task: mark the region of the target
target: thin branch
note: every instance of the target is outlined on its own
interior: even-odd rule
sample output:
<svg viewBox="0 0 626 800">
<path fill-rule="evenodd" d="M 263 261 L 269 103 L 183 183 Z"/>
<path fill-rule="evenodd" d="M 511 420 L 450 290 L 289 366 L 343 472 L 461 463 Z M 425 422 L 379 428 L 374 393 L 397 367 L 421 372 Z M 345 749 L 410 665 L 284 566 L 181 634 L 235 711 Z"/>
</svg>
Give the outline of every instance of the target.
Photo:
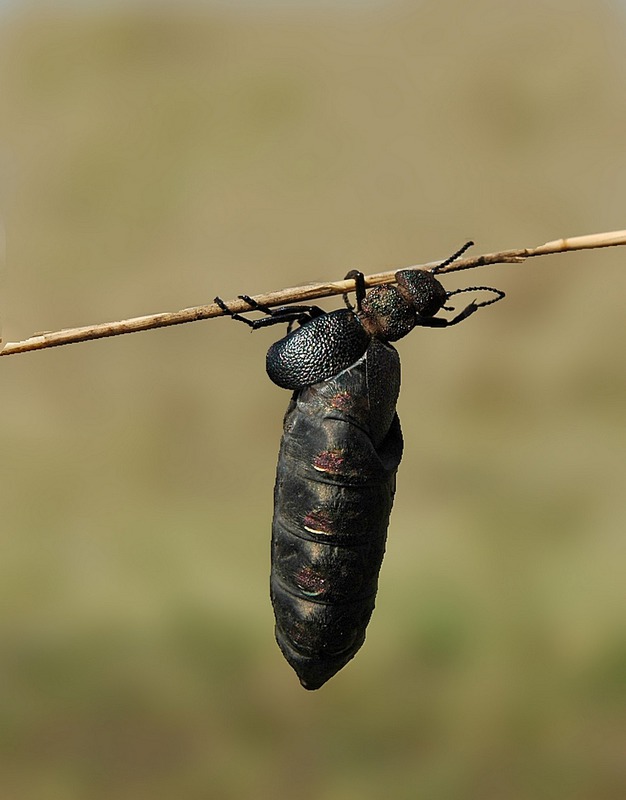
<svg viewBox="0 0 626 800">
<path fill-rule="evenodd" d="M 0 352 L 0 356 L 22 353 L 69 344 L 187 323 L 221 316 L 225 313 L 218 305 L 211 303 L 174 312 L 165 312 L 113 322 L 40 333 L 20 342 L 8 342 Z M 457 260 L 441 270 L 440 274 L 499 263 L 521 263 L 531 257 L 587 249 L 626 245 L 626 230 L 622 230 L 550 241 L 538 247 L 510 250 Z M 324 283 L 315 283 L 254 296 L 254 300 L 260 304 L 272 307 L 294 303 L 301 303 L 354 290 L 355 281 L 351 279 Z M 367 287 L 394 282 L 396 270 L 366 276 L 365 283 Z M 226 302 L 231 311 L 239 313 L 249 311 L 249 306 L 240 298 Z M 430 270 L 442 262 L 430 262 L 403 268 Z"/>
</svg>

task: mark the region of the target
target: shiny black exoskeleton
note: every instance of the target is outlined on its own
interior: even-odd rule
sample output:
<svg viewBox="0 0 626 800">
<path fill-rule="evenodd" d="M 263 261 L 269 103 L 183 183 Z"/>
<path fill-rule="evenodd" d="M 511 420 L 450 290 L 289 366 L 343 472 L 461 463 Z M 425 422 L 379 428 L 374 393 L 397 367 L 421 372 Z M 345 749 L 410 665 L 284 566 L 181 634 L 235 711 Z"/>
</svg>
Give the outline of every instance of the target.
<svg viewBox="0 0 626 800">
<path fill-rule="evenodd" d="M 399 355 L 389 342 L 402 338 L 416 326 L 443 327 L 460 323 L 481 307 L 499 301 L 505 294 L 486 286 L 447 292 L 435 277 L 436 271 L 464 252 L 470 243 L 433 271 L 401 270 L 395 274 L 396 284 L 377 286 L 366 294 L 363 274 L 353 270 L 346 277 L 355 279 L 357 305 L 327 313 L 315 306 L 264 307 L 242 294 L 251 307 L 267 315 L 254 321 L 231 312 L 219 297 L 214 299 L 225 312 L 255 329 L 283 322 L 301 325 L 271 346 L 267 355 L 267 373 L 275 384 L 295 391 L 285 416 L 275 484 L 270 590 L 276 621 L 276 640 L 305 689 L 317 689 L 344 666 L 361 647 L 373 608 L 395 489 L 395 475 L 402 456 L 403 442 L 396 406 L 400 385 Z M 433 317 L 453 294 L 483 290 L 495 293 L 495 298 L 469 305 L 451 320 Z"/>
</svg>

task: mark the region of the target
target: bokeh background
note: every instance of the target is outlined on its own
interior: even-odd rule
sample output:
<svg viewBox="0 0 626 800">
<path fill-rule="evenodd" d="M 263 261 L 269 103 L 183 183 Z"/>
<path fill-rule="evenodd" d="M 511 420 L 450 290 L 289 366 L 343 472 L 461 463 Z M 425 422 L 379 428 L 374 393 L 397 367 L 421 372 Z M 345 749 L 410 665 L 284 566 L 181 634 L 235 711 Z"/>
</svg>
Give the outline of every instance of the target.
<svg viewBox="0 0 626 800">
<path fill-rule="evenodd" d="M 376 611 L 359 656 L 318 693 L 305 693 L 275 646 L 268 592 L 269 544 L 275 462 L 288 395 L 266 379 L 263 355 L 278 331 L 254 333 L 223 319 L 2 359 L 0 437 L 0 797 L 13 799 L 238 798 L 500 800 L 622 800 L 626 795 L 626 643 L 624 575 L 626 504 L 625 256 L 616 249 L 556 256 L 446 278 L 449 288 L 485 282 L 506 290 L 507 299 L 450 331 L 419 330 L 400 343 L 404 379 L 399 407 L 406 443 Z M 352 268 L 375 272 L 445 257 L 471 237 L 480 253 L 626 226 L 626 7 L 598 0 L 433 2 L 415 3 L 19 4 L 0 16 L 0 194 L 8 241 L 2 304 L 4 341 L 16 341 L 39 331 L 112 320 L 340 276 Z"/>
</svg>

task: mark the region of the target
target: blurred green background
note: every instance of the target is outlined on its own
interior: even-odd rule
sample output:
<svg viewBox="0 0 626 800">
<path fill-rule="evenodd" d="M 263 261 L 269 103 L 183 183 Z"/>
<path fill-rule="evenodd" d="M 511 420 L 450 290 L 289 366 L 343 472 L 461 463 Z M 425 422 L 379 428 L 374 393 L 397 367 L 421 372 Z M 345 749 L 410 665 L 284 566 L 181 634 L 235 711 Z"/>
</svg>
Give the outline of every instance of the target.
<svg viewBox="0 0 626 800">
<path fill-rule="evenodd" d="M 550 257 L 446 278 L 448 288 L 485 282 L 506 290 L 508 299 L 450 331 L 419 330 L 400 343 L 404 380 L 399 407 L 406 443 L 377 605 L 366 644 L 355 660 L 318 693 L 304 692 L 275 645 L 268 593 L 269 545 L 275 463 L 287 393 L 270 384 L 264 373 L 264 352 L 277 335 L 218 320 L 1 359 L 0 478 L 0 797 L 9 799 L 160 798 L 391 800 L 622 800 L 626 795 L 626 653 L 624 572 L 626 505 L 625 253 L 616 249 Z M 194 5 L 23 5 L 0 18 L 0 194 L 9 245 L 2 306 L 5 342 L 41 331 L 119 319 L 320 280 L 340 278 L 351 268 L 375 272 L 445 257 L 471 237 L 479 253 L 626 227 L 626 8 L 599 0 L 426 2 L 421 3 Z"/>
</svg>

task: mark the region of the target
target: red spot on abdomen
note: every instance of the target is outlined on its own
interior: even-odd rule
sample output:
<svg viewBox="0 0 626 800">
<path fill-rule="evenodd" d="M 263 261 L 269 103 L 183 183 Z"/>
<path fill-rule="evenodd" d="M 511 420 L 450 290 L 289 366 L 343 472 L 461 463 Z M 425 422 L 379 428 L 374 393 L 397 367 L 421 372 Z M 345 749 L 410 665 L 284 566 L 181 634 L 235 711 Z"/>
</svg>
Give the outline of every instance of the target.
<svg viewBox="0 0 626 800">
<path fill-rule="evenodd" d="M 323 472 L 336 473 L 341 471 L 345 461 L 344 451 L 339 449 L 322 451 L 315 456 L 313 460 L 313 467 L 317 470 Z"/>
</svg>

